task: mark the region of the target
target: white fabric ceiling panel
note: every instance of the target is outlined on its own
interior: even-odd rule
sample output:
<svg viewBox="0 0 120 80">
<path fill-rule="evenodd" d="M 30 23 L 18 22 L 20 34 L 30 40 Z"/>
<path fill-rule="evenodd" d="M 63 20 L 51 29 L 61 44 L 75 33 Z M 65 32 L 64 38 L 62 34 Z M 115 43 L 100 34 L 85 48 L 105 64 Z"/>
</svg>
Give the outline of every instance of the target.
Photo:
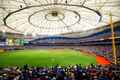
<svg viewBox="0 0 120 80">
<path fill-rule="evenodd" d="M 29 34 L 40 35 L 56 35 L 74 32 L 80 32 L 87 31 L 89 30 L 98 28 L 108 24 L 110 15 L 109 17 L 110 12 L 112 14 L 113 22 L 120 21 L 120 0 L 0 0 L 0 28 L 4 26 L 6 28 L 5 30 L 9 28 L 9 30 L 17 32 L 24 34 L 29 33 Z"/>
</svg>

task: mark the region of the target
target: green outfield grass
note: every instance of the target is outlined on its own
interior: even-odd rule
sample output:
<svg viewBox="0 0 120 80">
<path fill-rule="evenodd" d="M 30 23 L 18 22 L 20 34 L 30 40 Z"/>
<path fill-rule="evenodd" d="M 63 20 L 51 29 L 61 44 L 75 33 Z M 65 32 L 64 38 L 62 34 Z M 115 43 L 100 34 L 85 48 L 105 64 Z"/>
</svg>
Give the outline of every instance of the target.
<svg viewBox="0 0 120 80">
<path fill-rule="evenodd" d="M 27 64 L 31 66 L 52 66 L 57 64 L 62 65 L 66 65 L 64 66 L 78 64 L 87 65 L 92 63 L 96 64 L 96 60 L 95 56 L 87 55 L 79 51 L 78 51 L 67 49 L 60 50 L 56 49 L 58 50 L 48 49 L 49 50 L 45 49 L 46 50 L 42 49 L 43 50 L 38 49 L 35 49 L 31 50 L 21 50 L 13 51 L 5 52 L 0 54 L 0 66 L 24 66 L 22 65 Z"/>
</svg>

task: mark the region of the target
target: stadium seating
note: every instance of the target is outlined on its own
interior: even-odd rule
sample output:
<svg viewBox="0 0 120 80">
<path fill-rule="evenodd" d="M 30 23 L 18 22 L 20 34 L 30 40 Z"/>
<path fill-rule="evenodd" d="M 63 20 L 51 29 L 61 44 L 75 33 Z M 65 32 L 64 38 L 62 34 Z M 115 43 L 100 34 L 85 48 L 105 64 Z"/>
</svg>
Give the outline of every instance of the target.
<svg viewBox="0 0 120 80">
<path fill-rule="evenodd" d="M 80 63 L 79 65 L 70 66 L 66 67 L 57 65 L 55 66 L 50 67 L 52 68 L 40 67 L 31 67 L 27 65 L 26 64 L 23 68 L 17 67 L 18 66 L 12 67 L 0 68 L 0 80 L 120 80 L 120 65 L 111 65 L 107 66 L 95 65 L 91 64 L 91 65 L 85 67 L 81 67 Z"/>
</svg>

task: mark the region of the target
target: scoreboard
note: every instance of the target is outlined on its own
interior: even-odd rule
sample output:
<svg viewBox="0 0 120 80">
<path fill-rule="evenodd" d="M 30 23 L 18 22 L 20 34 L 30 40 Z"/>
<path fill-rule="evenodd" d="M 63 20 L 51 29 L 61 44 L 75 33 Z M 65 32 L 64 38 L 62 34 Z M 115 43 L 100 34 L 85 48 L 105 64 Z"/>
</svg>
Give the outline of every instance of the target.
<svg viewBox="0 0 120 80">
<path fill-rule="evenodd" d="M 7 38 L 6 40 L 6 44 L 9 46 L 23 46 L 25 42 L 26 44 L 27 41 L 25 39 L 21 38 L 20 39 L 14 38 Z"/>
</svg>

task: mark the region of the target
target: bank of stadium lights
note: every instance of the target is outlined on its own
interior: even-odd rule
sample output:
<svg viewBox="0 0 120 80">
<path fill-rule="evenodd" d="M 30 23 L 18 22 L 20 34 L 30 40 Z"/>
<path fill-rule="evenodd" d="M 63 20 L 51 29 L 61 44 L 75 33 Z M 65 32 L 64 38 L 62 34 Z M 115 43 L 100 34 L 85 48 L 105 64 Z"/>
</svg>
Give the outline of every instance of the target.
<svg viewBox="0 0 120 80">
<path fill-rule="evenodd" d="M 38 35 L 36 33 L 32 33 L 32 37 L 36 37 Z"/>
<path fill-rule="evenodd" d="M 2 32 L 2 37 L 6 37 L 6 30 L 3 29 Z"/>
<path fill-rule="evenodd" d="M 28 33 L 26 31 L 24 34 L 24 37 L 26 37 Z"/>
<path fill-rule="evenodd" d="M 2 32 L 4 34 L 6 34 L 6 30 L 3 29 Z"/>
</svg>

